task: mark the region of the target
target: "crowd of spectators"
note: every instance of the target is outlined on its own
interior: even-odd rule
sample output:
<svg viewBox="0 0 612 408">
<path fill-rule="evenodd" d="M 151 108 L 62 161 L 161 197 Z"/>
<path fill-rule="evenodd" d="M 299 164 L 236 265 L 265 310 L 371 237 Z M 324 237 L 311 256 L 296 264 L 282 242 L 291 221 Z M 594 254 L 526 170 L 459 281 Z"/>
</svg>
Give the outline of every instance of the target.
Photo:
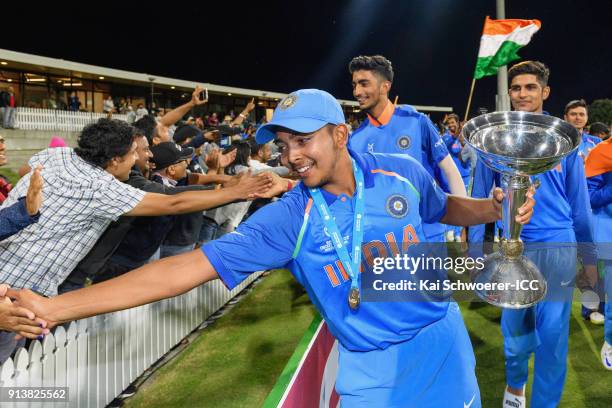
<svg viewBox="0 0 612 408">
<path fill-rule="evenodd" d="M 1 215 L 10 214 L 11 223 L 0 226 L 0 282 L 18 288 L 29 288 L 48 296 L 111 278 L 158 259 L 182 253 L 215 237 L 218 230 L 230 231 L 245 217 L 253 200 L 268 201 L 287 190 L 292 182 L 287 177 L 290 170 L 263 163 L 271 159 L 269 146 L 257 146 L 252 135 L 253 123 L 245 121 L 255 106 L 252 100 L 239 115 L 213 125 L 208 118 L 188 116 L 207 101 L 200 98 L 201 88 L 196 88 L 190 101 L 172 110 L 151 114 L 141 104 L 132 123 L 106 118 L 85 127 L 80 134 L 77 147 L 73 149 L 53 139 L 50 147 L 34 155 L 20 172 L 23 176 L 13 188 L 5 180 L 0 186 Z M 0 332 L 0 363 L 20 344 L 9 332 Z M 45 199 L 37 207 L 27 204 L 39 197 L 43 178 Z M 6 163 L 4 139 L 0 138 L 0 165 Z M 46 329 L 23 333 L 25 337 L 37 337 Z M 116 109 L 109 97 L 104 107 L 110 111 Z"/>
</svg>

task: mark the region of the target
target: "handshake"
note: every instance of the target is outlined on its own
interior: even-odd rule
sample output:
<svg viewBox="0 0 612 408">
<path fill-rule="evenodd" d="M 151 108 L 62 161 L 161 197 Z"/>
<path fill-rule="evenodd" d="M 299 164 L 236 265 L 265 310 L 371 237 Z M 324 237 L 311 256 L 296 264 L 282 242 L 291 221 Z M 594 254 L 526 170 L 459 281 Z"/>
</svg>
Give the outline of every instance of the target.
<svg viewBox="0 0 612 408">
<path fill-rule="evenodd" d="M 44 336 L 50 332 L 49 329 L 57 324 L 57 322 L 52 322 L 42 317 L 45 302 L 50 300 L 40 296 L 29 290 L 17 290 L 9 288 L 7 284 L 0 284 L 0 330 L 9 331 L 16 333 L 16 339 L 25 338 L 42 340 Z"/>
</svg>

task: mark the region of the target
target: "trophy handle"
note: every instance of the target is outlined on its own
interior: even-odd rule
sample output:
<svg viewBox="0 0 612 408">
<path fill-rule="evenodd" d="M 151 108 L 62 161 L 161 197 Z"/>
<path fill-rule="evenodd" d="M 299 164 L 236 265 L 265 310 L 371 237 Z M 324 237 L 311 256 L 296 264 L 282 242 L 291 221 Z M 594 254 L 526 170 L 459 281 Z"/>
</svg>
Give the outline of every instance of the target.
<svg viewBox="0 0 612 408">
<path fill-rule="evenodd" d="M 503 225 L 501 250 L 504 255 L 509 258 L 515 258 L 523 254 L 523 246 L 520 237 L 522 229 L 522 225 L 516 222 L 515 218 L 518 210 L 527 201 L 526 194 L 530 187 L 531 183 L 529 176 L 513 175 L 502 175 L 502 186 L 505 196 L 502 205 L 502 223 Z"/>
</svg>

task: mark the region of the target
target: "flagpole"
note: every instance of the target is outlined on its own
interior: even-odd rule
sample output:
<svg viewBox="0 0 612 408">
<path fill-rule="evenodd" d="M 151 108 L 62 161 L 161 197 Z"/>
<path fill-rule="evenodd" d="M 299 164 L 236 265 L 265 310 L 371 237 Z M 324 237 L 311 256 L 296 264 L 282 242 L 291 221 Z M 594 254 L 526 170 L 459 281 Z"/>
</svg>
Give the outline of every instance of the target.
<svg viewBox="0 0 612 408">
<path fill-rule="evenodd" d="M 464 118 L 464 122 L 467 121 L 470 109 L 472 98 L 475 86 L 476 78 L 473 78 L 472 81 L 469 95 L 466 109 Z"/>
<path fill-rule="evenodd" d="M 510 110 L 510 106 L 508 92 L 508 70 L 507 65 L 498 68 L 497 75 L 497 93 L 498 97 L 496 103 L 496 111 L 505 111 Z M 496 19 L 505 19 L 505 0 L 496 0 Z"/>
<path fill-rule="evenodd" d="M 397 106 L 398 101 L 398 97 L 400 96 L 396 95 L 394 102 L 394 106 Z"/>
</svg>

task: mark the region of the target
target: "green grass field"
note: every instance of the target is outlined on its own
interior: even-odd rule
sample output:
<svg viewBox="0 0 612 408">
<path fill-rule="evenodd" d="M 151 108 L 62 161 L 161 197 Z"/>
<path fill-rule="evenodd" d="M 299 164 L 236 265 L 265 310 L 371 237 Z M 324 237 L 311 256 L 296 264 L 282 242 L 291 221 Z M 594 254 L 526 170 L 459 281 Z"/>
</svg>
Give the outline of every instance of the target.
<svg viewBox="0 0 612 408">
<path fill-rule="evenodd" d="M 0 175 L 1 175 L 7 178 L 11 184 L 15 185 L 19 179 L 19 177 L 17 173 L 11 170 L 5 168 L 1 168 L 3 169 L 0 169 Z"/>
<path fill-rule="evenodd" d="M 130 408 L 178 407 L 257 407 L 261 405 L 272 388 L 303 334 L 316 313 L 303 290 L 286 270 L 273 272 L 234 308 L 207 329 L 176 358 L 159 370 L 125 405 Z M 603 340 L 603 328 L 582 322 L 577 302 L 572 310 L 570 345 L 567 380 L 561 407 L 612 407 L 612 373 L 602 369 L 598 354 Z M 500 309 L 477 303 L 465 304 L 461 306 L 476 353 L 478 375 L 484 407 L 500 407 L 504 384 L 504 370 L 502 338 L 499 328 Z"/>
</svg>

